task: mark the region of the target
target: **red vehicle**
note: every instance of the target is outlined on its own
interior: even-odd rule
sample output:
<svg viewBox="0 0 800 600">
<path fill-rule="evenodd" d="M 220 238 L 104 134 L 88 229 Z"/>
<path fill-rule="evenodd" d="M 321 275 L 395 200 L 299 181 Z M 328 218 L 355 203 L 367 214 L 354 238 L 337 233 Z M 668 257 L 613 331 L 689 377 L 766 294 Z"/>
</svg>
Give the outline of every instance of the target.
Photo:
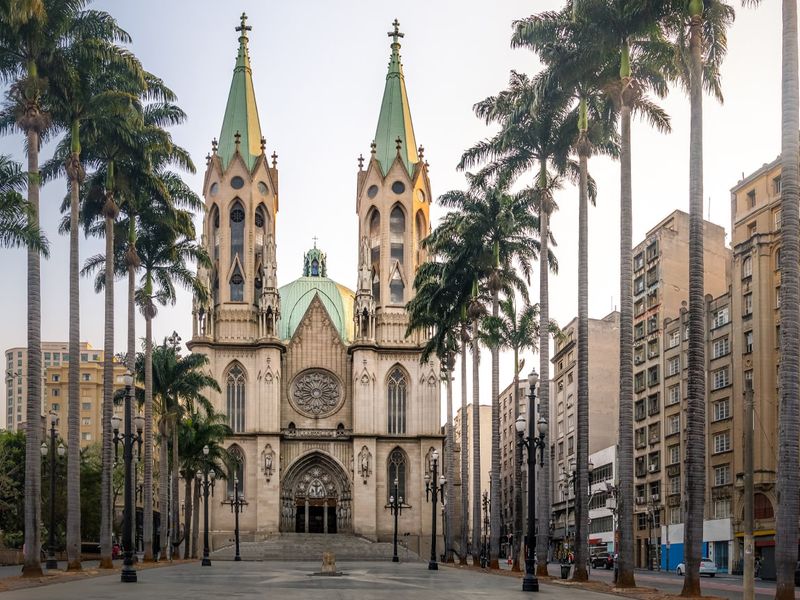
<svg viewBox="0 0 800 600">
<path fill-rule="evenodd" d="M 112 547 L 112 559 L 116 559 L 120 557 L 122 553 L 120 544 L 115 542 Z"/>
</svg>

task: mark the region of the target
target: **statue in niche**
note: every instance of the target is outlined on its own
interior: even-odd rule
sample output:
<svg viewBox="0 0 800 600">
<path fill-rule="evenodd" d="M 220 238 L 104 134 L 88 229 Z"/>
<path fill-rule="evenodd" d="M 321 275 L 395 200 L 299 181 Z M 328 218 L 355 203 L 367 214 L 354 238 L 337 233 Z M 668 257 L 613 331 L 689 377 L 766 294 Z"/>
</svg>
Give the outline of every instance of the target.
<svg viewBox="0 0 800 600">
<path fill-rule="evenodd" d="M 369 450 L 366 446 L 363 446 L 358 456 L 359 473 L 365 485 L 371 474 L 371 454 Z"/>
<path fill-rule="evenodd" d="M 266 445 L 262 451 L 261 456 L 262 471 L 265 477 L 267 482 L 269 482 L 273 473 L 274 456 L 274 452 L 272 449 L 270 444 L 266 444 Z"/>
<path fill-rule="evenodd" d="M 359 290 L 371 290 L 371 263 L 369 243 L 367 236 L 362 236 L 361 241 L 359 255 Z"/>
</svg>

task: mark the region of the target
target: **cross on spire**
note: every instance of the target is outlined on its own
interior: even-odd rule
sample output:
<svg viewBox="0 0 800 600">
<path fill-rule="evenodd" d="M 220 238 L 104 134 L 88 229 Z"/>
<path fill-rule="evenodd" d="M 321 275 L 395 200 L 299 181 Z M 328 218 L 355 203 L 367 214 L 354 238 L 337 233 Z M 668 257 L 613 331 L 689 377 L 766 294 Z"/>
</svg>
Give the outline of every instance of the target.
<svg viewBox="0 0 800 600">
<path fill-rule="evenodd" d="M 240 18 L 240 25 L 235 28 L 236 31 L 239 32 L 244 39 L 247 40 L 247 32 L 252 30 L 251 26 L 246 25 L 247 17 L 246 13 L 243 12 Z"/>
<path fill-rule="evenodd" d="M 318 237 L 317 236 L 313 236 L 312 238 L 314 245 L 315 250 L 317 246 Z"/>
<path fill-rule="evenodd" d="M 393 38 L 393 44 L 399 44 L 399 38 L 404 37 L 404 34 L 399 31 L 400 22 L 396 18 L 393 23 L 394 31 L 386 33 L 388 36 Z"/>
</svg>

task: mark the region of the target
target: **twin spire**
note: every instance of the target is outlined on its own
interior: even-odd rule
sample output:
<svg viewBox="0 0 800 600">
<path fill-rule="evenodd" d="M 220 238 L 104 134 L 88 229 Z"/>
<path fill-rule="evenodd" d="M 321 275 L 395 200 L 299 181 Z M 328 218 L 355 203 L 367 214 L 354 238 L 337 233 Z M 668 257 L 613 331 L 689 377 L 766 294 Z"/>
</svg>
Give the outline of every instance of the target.
<svg viewBox="0 0 800 600">
<path fill-rule="evenodd" d="M 253 28 L 247 24 L 247 15 L 242 13 L 239 26 L 234 29 L 239 33 L 239 47 L 218 145 L 216 150 L 222 162 L 223 169 L 227 168 L 238 149 L 248 168 L 252 169 L 258 156 L 263 153 L 263 140 L 256 102 L 249 56 L 248 33 Z M 392 30 L 387 35 L 392 38 L 390 59 L 376 132 L 372 147 L 372 155 L 378 160 L 385 176 L 398 154 L 409 173 L 413 173 L 414 165 L 420 160 L 412 124 L 400 55 L 400 40 L 405 35 L 399 31 L 399 21 L 395 19 Z"/>
</svg>

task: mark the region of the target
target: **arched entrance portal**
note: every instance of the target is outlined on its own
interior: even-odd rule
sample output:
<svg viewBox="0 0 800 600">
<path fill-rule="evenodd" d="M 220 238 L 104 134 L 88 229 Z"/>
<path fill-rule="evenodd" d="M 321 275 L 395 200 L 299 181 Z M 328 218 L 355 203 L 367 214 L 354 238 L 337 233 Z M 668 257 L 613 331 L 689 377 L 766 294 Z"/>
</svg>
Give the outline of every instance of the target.
<svg viewBox="0 0 800 600">
<path fill-rule="evenodd" d="M 310 533 L 339 533 L 352 531 L 351 510 L 351 486 L 349 478 L 339 464 L 329 456 L 319 452 L 313 452 L 297 459 L 288 469 L 283 479 L 281 495 L 281 520 L 280 531 L 285 532 Z"/>
</svg>

